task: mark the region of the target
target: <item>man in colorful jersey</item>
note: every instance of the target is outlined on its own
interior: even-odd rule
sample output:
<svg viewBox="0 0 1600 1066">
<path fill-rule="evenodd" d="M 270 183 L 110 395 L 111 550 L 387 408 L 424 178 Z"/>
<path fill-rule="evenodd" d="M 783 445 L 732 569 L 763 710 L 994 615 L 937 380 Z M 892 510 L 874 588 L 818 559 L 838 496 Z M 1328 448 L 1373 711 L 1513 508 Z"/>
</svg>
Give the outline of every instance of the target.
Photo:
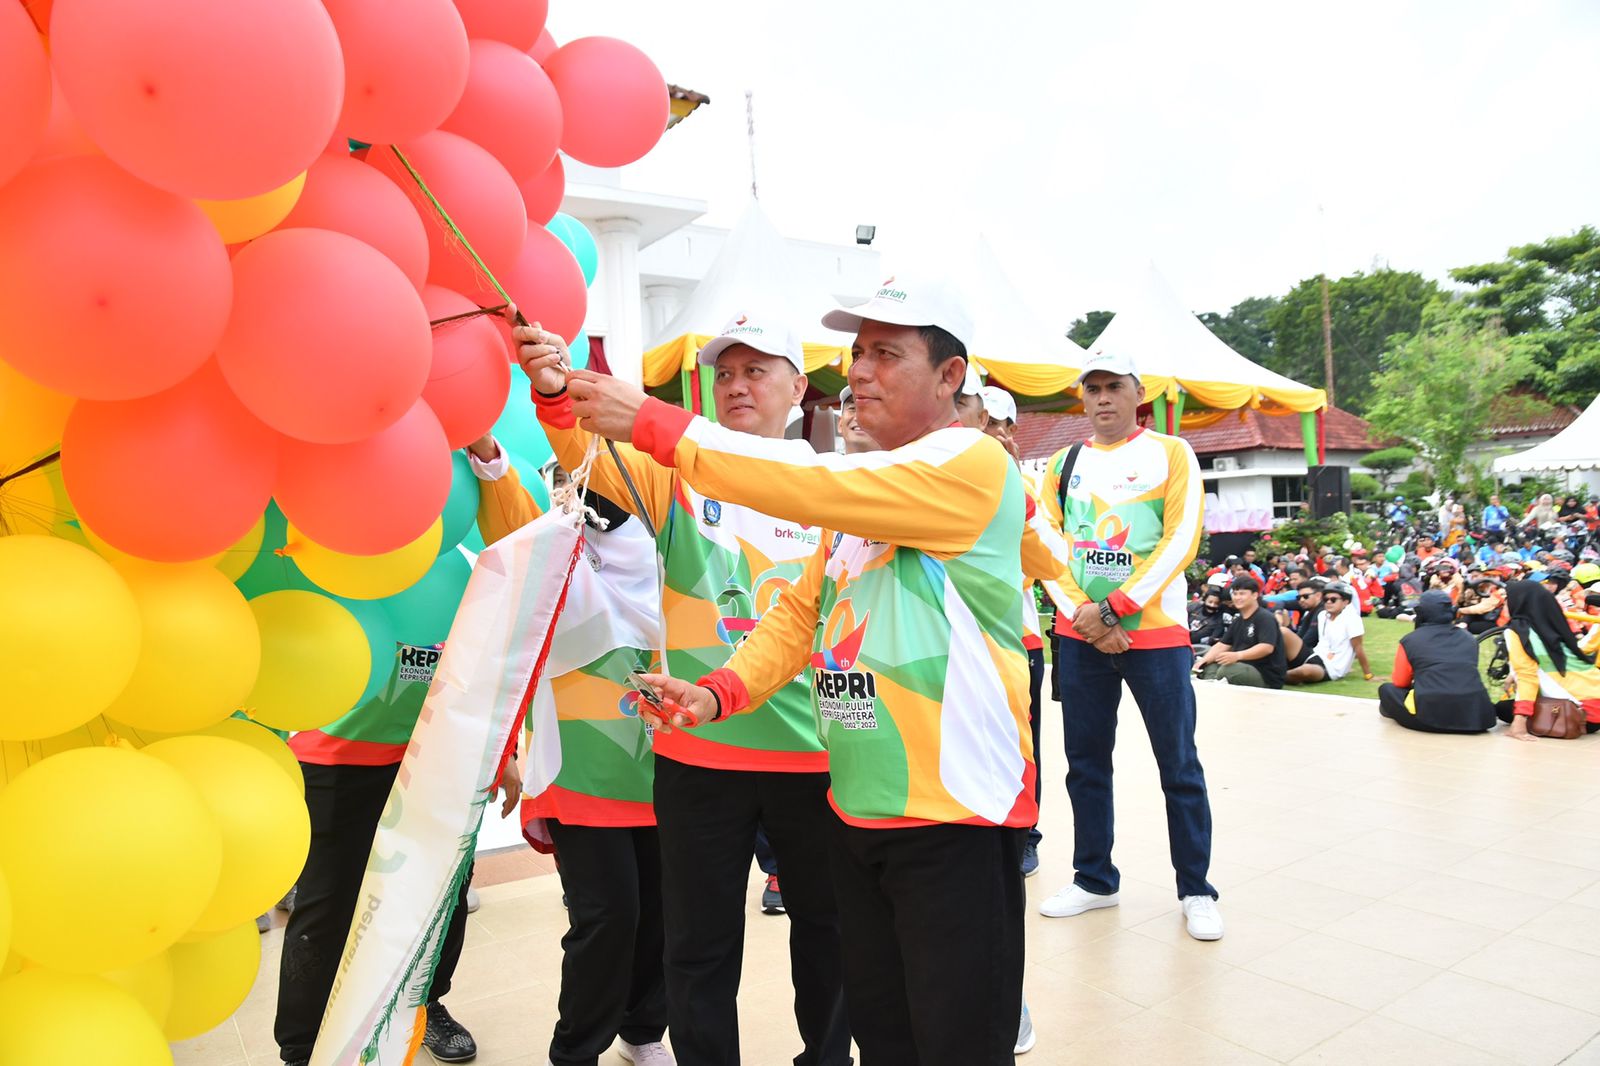
<svg viewBox="0 0 1600 1066">
<path fill-rule="evenodd" d="M 743 956 L 744 900 L 758 824 L 764 828 L 783 873 L 783 904 L 791 925 L 790 948 L 796 1019 L 804 1045 L 797 1066 L 845 1066 L 851 1041 L 841 988 L 839 929 L 828 859 L 828 763 L 810 704 L 809 675 L 802 665 L 768 694 L 767 713 L 723 722 L 698 734 L 656 732 L 654 801 L 661 847 L 666 979 L 673 1049 L 684 1066 L 728 1066 L 739 1061 L 737 997 Z M 696 491 L 673 467 L 625 446 L 618 450 L 655 530 L 665 583 L 662 595 L 667 670 L 693 678 L 721 666 L 802 572 L 823 531 L 731 500 L 728 494 Z M 806 389 L 801 342 L 787 324 L 751 313 L 738 315 L 699 355 L 701 373 L 713 373 L 717 418 L 729 427 L 764 438 L 781 454 L 812 456 L 808 443 L 783 438 L 788 415 Z M 518 328 L 519 356 L 531 380 L 541 422 L 561 464 L 575 470 L 584 457 L 592 436 L 575 422 L 562 368 L 568 364 L 564 342 L 536 327 Z M 602 449 L 590 477 L 595 491 L 632 509 L 636 506 L 614 463 Z"/>
<path fill-rule="evenodd" d="M 762 702 L 809 666 L 832 775 L 833 867 L 845 953 L 845 981 L 853 1033 L 867 1063 L 986 1066 L 1012 1063 L 1021 1012 L 1024 889 L 1019 867 L 1024 838 L 1036 812 L 1022 621 L 1021 543 L 1027 503 L 1020 473 L 996 440 L 953 424 L 972 321 L 949 286 L 904 277 L 887 281 L 865 306 L 828 314 L 825 326 L 856 331 L 849 379 L 861 426 L 887 450 L 853 455 L 803 454 L 707 421 L 647 397 L 629 384 L 589 373 L 574 374 L 569 387 L 582 423 L 608 436 L 630 439 L 697 489 L 827 530 L 803 571 L 724 668 L 709 673 L 702 686 L 658 675 L 678 725 L 772 718 Z"/>
<path fill-rule="evenodd" d="M 555 846 L 568 912 L 556 1025 L 548 1053 L 553 1066 L 593 1066 L 620 1036 L 622 1057 L 641 1066 L 672 1066 L 673 1058 L 662 1042 L 668 1019 L 662 964 L 663 932 L 659 898 L 661 857 L 652 799 L 654 759 L 647 727 L 638 714 L 638 696 L 627 684 L 628 673 L 649 667 L 649 648 L 627 646 L 620 633 L 635 632 L 633 642 L 660 623 L 653 545 L 637 520 L 610 501 L 590 492 L 584 502 L 606 521 L 603 529 L 591 520 L 555 640 L 584 642 L 583 656 L 597 656 L 585 665 L 554 677 L 534 698 L 554 702 L 557 743 L 544 750 L 560 759 L 554 780 L 529 781 L 522 812 L 525 836 L 541 851 Z M 484 484 L 479 527 L 488 544 L 535 520 L 542 513 L 497 445 L 498 456 L 485 464 L 474 457 L 473 470 Z M 539 769 L 550 762 L 540 751 L 528 763 Z M 578 633 L 564 634 L 562 625 L 578 626 Z M 529 736 L 531 749 L 546 740 Z M 619 594 L 633 602 L 616 604 Z"/>
<path fill-rule="evenodd" d="M 1196 712 L 1190 673 L 1193 661 L 1186 623 L 1186 568 L 1196 555 L 1202 520 L 1202 484 L 1193 450 L 1181 438 L 1144 431 L 1136 420 L 1145 393 L 1132 361 L 1122 353 L 1097 350 L 1088 356 L 1078 380 L 1093 436 L 1054 457 L 1047 470 L 1044 503 L 1073 550 L 1070 571 L 1060 583 L 1073 611 L 1058 614 L 1055 664 L 1063 709 L 1068 765 L 1067 786 L 1074 813 L 1075 881 L 1040 906 L 1044 916 L 1066 917 L 1117 904 L 1120 875 L 1111 858 L 1113 837 L 1112 758 L 1122 686 L 1126 681 L 1144 720 L 1165 792 L 1170 850 L 1188 930 L 1196 939 L 1220 939 L 1223 929 L 1214 889 L 1207 880 L 1211 843 L 1211 817 L 1203 772 L 1194 743 Z"/>
<path fill-rule="evenodd" d="M 425 646 L 399 643 L 387 685 L 369 700 L 324 728 L 296 733 L 288 742 L 301 764 L 312 831 L 310 850 L 296 886 L 282 951 L 274 1033 L 284 1063 L 299 1066 L 309 1061 L 356 907 L 372 841 L 441 654 L 442 645 Z M 469 878 L 464 882 L 441 948 L 428 1000 L 424 1044 L 439 1062 L 468 1062 L 477 1055 L 471 1034 L 452 1017 L 443 1004 L 464 942 Z M 510 760 L 500 783 L 506 793 L 503 815 L 513 810 L 520 787 L 516 760 Z M 474 452 L 486 451 L 493 443 L 488 437 L 471 445 Z"/>
</svg>

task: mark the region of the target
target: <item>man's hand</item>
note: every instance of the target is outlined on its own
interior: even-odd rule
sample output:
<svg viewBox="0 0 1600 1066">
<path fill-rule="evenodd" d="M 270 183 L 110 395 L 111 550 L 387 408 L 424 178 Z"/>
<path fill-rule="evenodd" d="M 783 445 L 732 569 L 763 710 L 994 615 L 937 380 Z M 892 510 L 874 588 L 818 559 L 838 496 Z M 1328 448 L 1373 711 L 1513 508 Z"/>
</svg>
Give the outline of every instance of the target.
<svg viewBox="0 0 1600 1066">
<path fill-rule="evenodd" d="M 546 331 L 536 322 L 528 326 L 513 326 L 512 337 L 517 346 L 516 353 L 519 364 L 530 379 L 535 390 L 543 395 L 552 396 L 559 394 L 566 385 L 567 373 L 572 363 L 565 341 L 557 335 Z M 514 318 L 515 306 L 508 308 L 507 315 Z"/>
<path fill-rule="evenodd" d="M 1215 662 L 1221 665 L 1229 665 L 1241 661 L 1241 657 L 1240 653 L 1232 651 L 1218 653 L 1211 661 Z"/>
<path fill-rule="evenodd" d="M 1120 654 L 1129 650 L 1131 646 L 1131 641 L 1126 632 L 1120 626 L 1105 628 L 1102 636 L 1093 642 L 1093 647 L 1105 654 Z"/>
<path fill-rule="evenodd" d="M 691 728 L 704 724 L 716 715 L 718 707 L 717 700 L 710 690 L 663 674 L 646 673 L 641 675 L 663 698 L 662 713 L 658 714 L 649 702 L 641 698 L 638 707 L 641 717 L 658 729 L 670 733 L 673 727 Z"/>
<path fill-rule="evenodd" d="M 503 791 L 504 797 L 501 807 L 502 818 L 509 817 L 515 808 L 521 796 L 521 776 L 516 757 L 512 756 L 507 762 L 498 783 L 490 791 L 491 799 Z"/>
<path fill-rule="evenodd" d="M 635 420 L 647 397 L 642 389 L 618 378 L 585 370 L 574 370 L 567 374 L 567 386 L 579 427 L 615 441 L 631 441 Z"/>
<path fill-rule="evenodd" d="M 480 461 L 486 464 L 491 463 L 499 456 L 500 452 L 498 445 L 492 434 L 486 434 L 468 445 L 468 451 Z"/>
<path fill-rule="evenodd" d="M 1072 624 L 1073 630 L 1081 637 L 1092 644 L 1099 640 L 1106 632 L 1108 628 L 1100 616 L 1098 604 L 1087 600 L 1075 612 Z"/>
</svg>

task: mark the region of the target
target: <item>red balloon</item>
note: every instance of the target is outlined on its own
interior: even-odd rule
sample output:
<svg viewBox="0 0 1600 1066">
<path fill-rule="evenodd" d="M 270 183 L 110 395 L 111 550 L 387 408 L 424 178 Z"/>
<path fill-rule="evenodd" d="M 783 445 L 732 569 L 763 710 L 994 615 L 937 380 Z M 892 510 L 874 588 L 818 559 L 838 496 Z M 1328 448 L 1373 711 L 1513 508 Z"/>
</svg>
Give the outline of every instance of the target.
<svg viewBox="0 0 1600 1066">
<path fill-rule="evenodd" d="M 460 12 L 470 37 L 498 40 L 525 51 L 533 45 L 543 30 L 548 13 L 548 0 L 456 0 L 456 6 Z"/>
<path fill-rule="evenodd" d="M 485 148 L 501 162 L 514 179 L 520 181 L 539 174 L 550 165 L 561 142 L 562 122 L 561 103 L 548 76 L 528 54 L 493 39 L 471 41 L 471 66 L 466 88 L 456 108 L 439 128 L 461 135 Z"/>
<path fill-rule="evenodd" d="M 424 401 L 418 400 L 399 421 L 369 438 L 348 444 L 320 445 L 285 439 L 275 497 L 290 522 L 315 543 L 346 554 L 373 555 L 398 549 L 421 536 L 441 513 L 448 497 L 453 467 L 450 448 L 437 418 Z"/>
<path fill-rule="evenodd" d="M 64 94 L 60 91 L 59 82 L 52 73 L 52 86 L 50 115 L 43 137 L 34 154 L 35 161 L 69 155 L 91 155 L 102 154 L 99 149 L 87 136 L 73 114 Z"/>
<path fill-rule="evenodd" d="M 478 316 L 432 326 L 433 358 L 423 397 L 440 421 L 451 449 L 464 447 L 487 433 L 501 414 L 509 393 L 511 374 L 504 340 L 493 324 L 499 316 Z M 457 293 L 431 285 L 423 290 L 422 299 L 431 321 L 475 310 L 478 306 Z"/>
<path fill-rule="evenodd" d="M 588 37 L 575 40 L 557 49 L 542 65 L 559 93 L 565 119 L 561 150 L 573 158 L 597 167 L 616 167 L 638 160 L 654 147 L 665 131 L 669 115 L 669 100 L 665 81 L 654 63 L 642 52 L 624 41 L 605 37 Z"/>
<path fill-rule="evenodd" d="M 233 292 L 226 251 L 214 227 L 194 203 L 144 184 L 101 156 L 70 156 L 35 162 L 7 185 L 0 199 L 0 330 L 6 360 L 18 371 L 55 390 L 95 400 L 129 399 L 165 390 L 192 374 L 207 359 L 222 334 Z"/>
<path fill-rule="evenodd" d="M 497 277 L 515 263 L 528 232 L 526 211 L 516 184 L 500 163 L 483 148 L 456 134 L 436 130 L 401 147 L 408 160 L 487 266 Z M 439 220 L 437 210 L 424 196 L 415 181 L 387 147 L 374 147 L 367 160 L 404 190 L 423 219 L 429 247 L 428 282 L 472 296 L 493 296 L 493 289 L 481 280 L 471 258 Z"/>
<path fill-rule="evenodd" d="M 340 131 L 362 142 L 387 144 L 412 139 L 438 127 L 455 106 L 467 82 L 469 65 L 468 38 L 460 16 L 450 0 L 323 0 L 343 46 L 345 77 L 343 108 L 338 123 Z"/>
<path fill-rule="evenodd" d="M 370 246 L 346 234 L 316 229 L 279 229 L 251 242 L 234 256 L 235 308 L 217 350 L 217 359 L 232 388 L 257 417 L 289 437 L 325 444 L 357 442 L 395 423 L 412 407 L 426 381 L 431 349 L 427 317 L 418 294 L 397 266 Z"/>
<path fill-rule="evenodd" d="M 340 43 L 320 0 L 163 0 L 158 3 L 131 3 L 126 0 L 73 0 L 55 5 L 50 34 L 52 62 L 79 122 L 108 156 L 144 180 L 187 197 L 226 200 L 254 196 L 281 187 L 308 167 L 325 146 L 339 116 L 344 82 Z"/>
<path fill-rule="evenodd" d="M 52 81 L 47 59 L 36 29 L 27 12 L 15 3 L 0 5 L 0 107 L 0 186 L 20 171 L 40 145 L 51 114 Z"/>
<path fill-rule="evenodd" d="M 216 554 L 237 542 L 261 516 L 270 497 L 276 473 L 279 438 L 245 409 L 228 387 L 215 363 L 209 363 L 172 389 L 139 399 L 117 402 L 79 401 L 72 409 L 63 432 L 61 469 L 69 497 L 83 522 L 114 547 L 131 555 L 166 562 L 185 562 Z"/>
<path fill-rule="evenodd" d="M 541 227 L 550 221 L 559 210 L 565 187 L 564 163 L 558 154 L 542 173 L 521 183 L 519 188 L 524 200 L 529 221 Z"/>
<path fill-rule="evenodd" d="M 398 266 L 415 288 L 420 290 L 426 278 L 428 262 L 428 239 L 421 219 L 407 197 L 386 177 L 370 165 L 346 153 L 326 152 L 310 167 L 298 202 L 278 228 L 314 228 L 346 233 L 376 248 Z"/>
<path fill-rule="evenodd" d="M 542 227 L 530 227 L 526 244 L 514 268 L 500 279 L 523 315 L 531 322 L 538 322 L 547 330 L 571 341 L 581 330 L 587 310 L 587 289 L 581 267 L 568 248 L 553 234 Z"/>
<path fill-rule="evenodd" d="M 542 65 L 557 50 L 558 45 L 547 29 L 541 29 L 538 38 L 532 47 L 528 49 L 529 55 Z"/>
</svg>

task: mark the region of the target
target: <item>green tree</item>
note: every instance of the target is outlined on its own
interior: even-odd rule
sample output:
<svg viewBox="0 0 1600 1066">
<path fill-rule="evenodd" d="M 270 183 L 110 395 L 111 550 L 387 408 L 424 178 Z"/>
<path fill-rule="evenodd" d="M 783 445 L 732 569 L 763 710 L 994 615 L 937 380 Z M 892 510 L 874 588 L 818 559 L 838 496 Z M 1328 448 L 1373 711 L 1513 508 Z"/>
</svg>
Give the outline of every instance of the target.
<svg viewBox="0 0 1600 1066">
<path fill-rule="evenodd" d="M 1464 484 L 1466 447 L 1482 438 L 1490 422 L 1490 401 L 1525 375 L 1530 367 L 1526 356 L 1496 321 L 1484 322 L 1460 301 L 1444 299 L 1429 308 L 1419 331 L 1397 337 L 1372 382 L 1374 397 L 1366 415 L 1376 430 L 1414 442 L 1431 467 L 1437 484 L 1455 490 Z"/>
<path fill-rule="evenodd" d="M 1362 466 L 1378 471 L 1382 489 L 1386 491 L 1399 470 L 1414 463 L 1417 457 L 1416 450 L 1402 446 L 1394 446 L 1369 453 L 1360 462 Z"/>
<path fill-rule="evenodd" d="M 1252 297 L 1235 304 L 1226 315 L 1207 311 L 1197 316 L 1217 337 L 1238 353 L 1261 365 L 1270 366 L 1273 360 L 1274 336 L 1269 317 L 1280 302 L 1277 297 Z"/>
<path fill-rule="evenodd" d="M 1451 278 L 1472 287 L 1465 300 L 1485 318 L 1497 316 L 1506 330 L 1532 362 L 1526 383 L 1556 402 L 1587 404 L 1600 390 L 1600 230 L 1588 225 L 1573 233 L 1510 249 L 1505 260 L 1453 269 Z"/>
<path fill-rule="evenodd" d="M 1088 349 L 1101 334 L 1114 316 L 1115 312 L 1103 310 L 1094 310 L 1072 322 L 1066 336 L 1081 347 Z"/>
<path fill-rule="evenodd" d="M 1416 273 L 1383 268 L 1369 274 L 1357 273 L 1330 282 L 1329 300 L 1332 324 L 1335 400 L 1340 407 L 1364 415 L 1375 397 L 1371 379 L 1378 371 L 1382 354 L 1389 349 L 1390 336 L 1414 333 L 1421 327 L 1423 309 L 1441 293 L 1436 283 Z M 1305 384 L 1326 388 L 1322 318 L 1321 278 L 1313 277 L 1302 281 L 1265 314 L 1274 341 L 1266 366 Z"/>
</svg>

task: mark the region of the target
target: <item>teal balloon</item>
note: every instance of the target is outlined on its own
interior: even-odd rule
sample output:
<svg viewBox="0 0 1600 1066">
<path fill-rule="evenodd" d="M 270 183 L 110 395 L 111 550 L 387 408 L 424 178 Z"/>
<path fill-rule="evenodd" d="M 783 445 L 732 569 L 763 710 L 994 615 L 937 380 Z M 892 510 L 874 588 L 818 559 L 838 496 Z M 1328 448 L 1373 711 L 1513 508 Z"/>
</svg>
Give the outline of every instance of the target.
<svg viewBox="0 0 1600 1066">
<path fill-rule="evenodd" d="M 442 537 L 439 555 L 454 550 L 475 526 L 480 497 L 480 481 L 473 472 L 470 461 L 465 451 L 453 452 L 453 466 L 450 492 L 442 513 Z"/>
<path fill-rule="evenodd" d="M 389 681 L 395 659 L 397 638 L 395 627 L 381 600 L 353 600 L 331 597 L 351 612 L 360 624 L 368 641 L 371 665 L 367 687 L 353 706 L 361 707 L 376 695 Z"/>
<path fill-rule="evenodd" d="M 287 521 L 275 501 L 270 501 L 264 516 L 264 529 L 261 547 L 255 559 L 245 573 L 235 582 L 236 586 L 248 600 L 271 592 L 290 589 L 323 593 L 321 589 L 308 579 L 290 558 L 276 553 L 286 544 Z"/>
<path fill-rule="evenodd" d="M 580 333 L 569 346 L 569 351 L 571 358 L 571 366 L 575 369 L 586 369 L 589 363 L 590 355 L 590 341 L 587 333 Z"/>
<path fill-rule="evenodd" d="M 581 222 L 572 216 L 558 212 L 546 226 L 572 253 L 578 261 L 587 285 L 593 285 L 598 267 L 598 249 L 593 236 Z"/>
<path fill-rule="evenodd" d="M 536 469 L 551 457 L 552 451 L 538 420 L 537 411 L 531 397 L 531 382 L 519 365 L 511 368 L 512 382 L 506 405 L 492 429 L 493 435 L 501 446 L 524 463 L 530 463 Z"/>
<path fill-rule="evenodd" d="M 466 588 L 472 567 L 458 550 L 440 556 L 424 577 L 410 588 L 394 596 L 370 602 L 379 605 L 389 621 L 395 639 L 408 644 L 426 646 L 444 641 L 448 635 Z"/>
<path fill-rule="evenodd" d="M 1404 550 L 1400 545 L 1395 545 L 1388 548 L 1384 556 L 1388 562 L 1397 563 L 1403 559 L 1404 555 Z"/>
</svg>

